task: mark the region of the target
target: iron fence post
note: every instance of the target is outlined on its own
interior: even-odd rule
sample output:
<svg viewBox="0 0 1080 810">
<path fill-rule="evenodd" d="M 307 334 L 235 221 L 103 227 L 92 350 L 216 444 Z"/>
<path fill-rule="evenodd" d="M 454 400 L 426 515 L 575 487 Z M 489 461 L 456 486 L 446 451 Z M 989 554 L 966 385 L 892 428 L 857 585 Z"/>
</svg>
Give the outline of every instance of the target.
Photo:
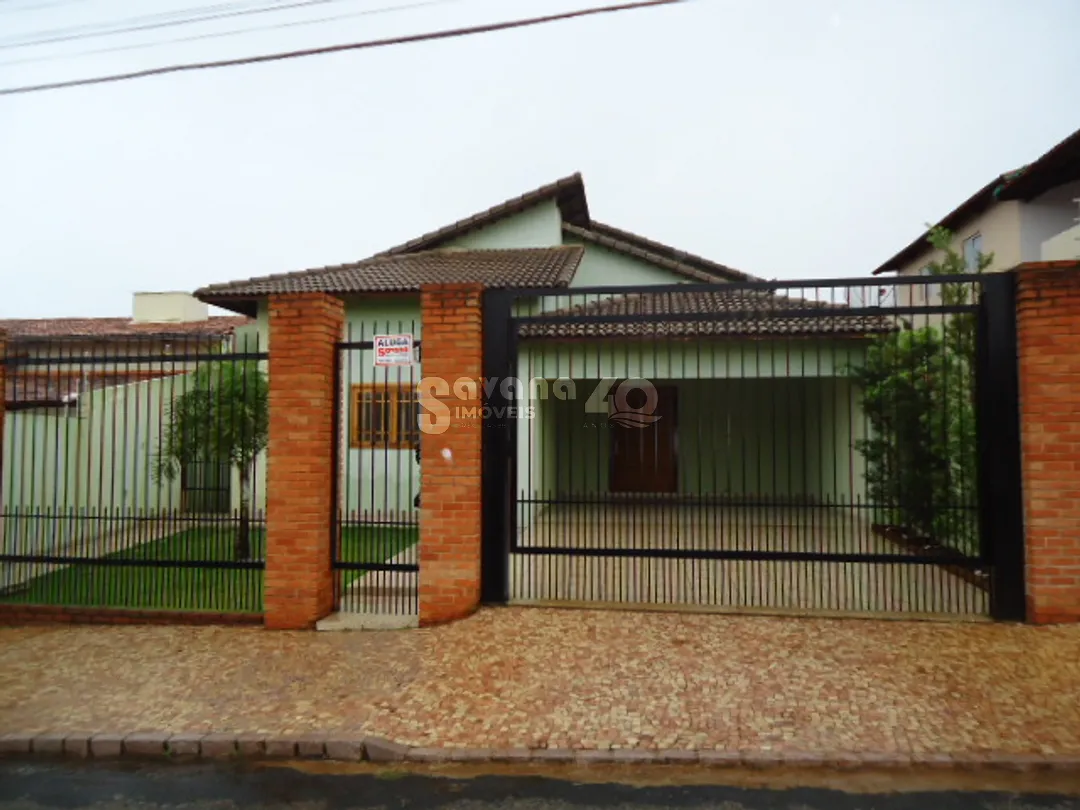
<svg viewBox="0 0 1080 810">
<path fill-rule="evenodd" d="M 502 378 L 508 374 L 512 362 L 509 335 L 512 294 L 502 290 L 487 290 L 483 300 L 483 366 L 485 380 L 484 411 L 482 438 L 482 547 L 481 599 L 487 603 L 506 603 L 509 598 L 509 543 L 513 458 L 511 439 L 512 421 L 509 416 L 510 401 L 501 385 Z"/>
<path fill-rule="evenodd" d="M 1025 566 L 1021 463 L 1020 418 L 1015 273 L 990 273 L 984 277 L 978 328 L 977 411 L 979 466 L 980 541 L 992 567 L 991 616 L 999 620 L 1023 621 L 1026 617 Z"/>
</svg>

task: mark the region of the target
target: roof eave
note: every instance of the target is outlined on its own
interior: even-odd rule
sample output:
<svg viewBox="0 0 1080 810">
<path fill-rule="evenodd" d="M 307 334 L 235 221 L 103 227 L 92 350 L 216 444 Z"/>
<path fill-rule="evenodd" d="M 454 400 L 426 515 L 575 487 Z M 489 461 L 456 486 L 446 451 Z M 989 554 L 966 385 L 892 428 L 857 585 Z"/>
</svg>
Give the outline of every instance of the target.
<svg viewBox="0 0 1080 810">
<path fill-rule="evenodd" d="M 732 271 L 732 277 L 724 277 L 718 272 L 712 272 L 685 262 L 678 261 L 601 232 L 564 223 L 563 228 L 564 232 L 607 249 L 645 261 L 689 279 L 705 283 L 720 283 L 745 280 L 752 277 L 745 276 L 737 271 Z"/>
<path fill-rule="evenodd" d="M 193 296 L 202 302 L 251 318 L 257 317 L 259 301 L 266 296 L 259 296 L 239 297 L 216 295 L 212 292 L 202 289 L 194 292 Z"/>
<path fill-rule="evenodd" d="M 590 221 L 582 174 L 578 172 L 531 191 L 505 201 L 482 211 L 378 253 L 370 258 L 376 258 L 428 250 L 443 246 L 448 242 L 471 233 L 505 217 L 524 211 L 548 200 L 554 199 L 564 221 L 586 228 Z"/>
<path fill-rule="evenodd" d="M 659 242 L 605 223 L 593 222 L 588 229 L 601 236 L 621 242 L 630 246 L 707 276 L 712 280 L 729 281 L 759 281 L 764 280 L 756 276 Z"/>
<path fill-rule="evenodd" d="M 1032 163 L 1015 173 L 1003 186 L 999 194 L 999 199 L 1029 201 L 1060 185 L 1080 179 L 1080 130 L 1077 130 L 1058 143 Z"/>
</svg>

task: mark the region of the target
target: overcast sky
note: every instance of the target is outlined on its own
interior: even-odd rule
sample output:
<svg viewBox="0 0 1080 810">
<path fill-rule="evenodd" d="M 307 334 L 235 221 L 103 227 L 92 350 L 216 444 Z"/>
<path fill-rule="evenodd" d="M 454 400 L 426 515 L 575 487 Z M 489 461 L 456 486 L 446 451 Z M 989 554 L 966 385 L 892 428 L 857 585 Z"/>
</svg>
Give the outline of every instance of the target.
<svg viewBox="0 0 1080 810">
<path fill-rule="evenodd" d="M 0 317 L 126 315 L 132 290 L 191 290 L 203 284 L 355 260 L 577 170 L 583 171 L 593 217 L 762 276 L 781 278 L 866 274 L 996 174 L 1032 160 L 1080 125 L 1080 2 L 1072 0 L 691 0 L 682 4 L 474 37 L 0 99 Z M 604 0 L 468 0 L 262 32 L 88 56 L 11 64 L 20 60 L 371 10 L 416 0 L 327 0 L 316 7 L 41 47 L 0 49 L 0 87 L 387 36 L 602 4 Z M 0 44 L 33 32 L 209 4 L 209 0 L 0 0 Z"/>
</svg>

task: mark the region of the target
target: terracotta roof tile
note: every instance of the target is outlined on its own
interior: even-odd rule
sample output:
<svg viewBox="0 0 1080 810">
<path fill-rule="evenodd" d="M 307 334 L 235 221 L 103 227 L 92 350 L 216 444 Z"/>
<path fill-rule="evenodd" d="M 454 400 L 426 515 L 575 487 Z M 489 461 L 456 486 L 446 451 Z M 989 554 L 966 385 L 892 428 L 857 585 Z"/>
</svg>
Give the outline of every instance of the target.
<svg viewBox="0 0 1080 810">
<path fill-rule="evenodd" d="M 855 337 L 891 331 L 896 327 L 884 316 L 851 315 L 845 313 L 847 306 L 779 295 L 769 291 L 734 289 L 719 285 L 715 291 L 637 293 L 599 300 L 547 313 L 551 315 L 626 316 L 626 320 L 595 323 L 544 323 L 539 321 L 521 324 L 519 334 L 526 338 L 687 337 L 720 336 L 822 336 Z M 637 320 L 633 316 L 720 314 L 718 319 L 656 321 Z M 824 313 L 810 317 L 793 315 L 811 311 Z"/>
<path fill-rule="evenodd" d="M 152 379 L 174 375 L 177 371 L 168 369 L 150 370 L 62 371 L 58 370 L 41 371 L 9 370 L 5 378 L 5 403 L 9 409 L 72 404 L 81 392 L 126 385 Z"/>
<path fill-rule="evenodd" d="M 249 299 L 271 294 L 306 292 L 324 292 L 338 294 L 365 292 L 401 292 L 418 291 L 422 285 L 437 283 L 477 283 L 491 288 L 562 287 L 569 284 L 583 255 L 583 249 L 577 245 L 564 247 L 496 250 L 471 250 L 447 249 L 372 258 L 359 262 L 252 279 L 204 287 L 194 294 L 203 301 L 225 305 L 232 299 Z"/>
<path fill-rule="evenodd" d="M 555 199 L 564 221 L 587 227 L 590 222 L 582 175 L 575 173 L 477 213 L 388 249 L 375 256 L 383 256 L 400 254 L 435 248 L 511 214 L 522 211 L 548 199 Z"/>
<path fill-rule="evenodd" d="M 65 318 L 43 319 L 12 319 L 0 320 L 0 329 L 6 332 L 10 339 L 17 340 L 76 338 L 146 338 L 150 337 L 175 338 L 223 337 L 230 334 L 237 328 L 250 323 L 249 318 L 236 316 L 214 317 L 202 321 L 159 323 L 137 322 L 129 318 Z"/>
<path fill-rule="evenodd" d="M 666 268 L 685 277 L 704 282 L 731 281 L 752 281 L 763 280 L 743 272 L 648 239 L 601 223 L 594 222 L 587 228 L 563 223 L 564 232 L 574 237 Z"/>
</svg>

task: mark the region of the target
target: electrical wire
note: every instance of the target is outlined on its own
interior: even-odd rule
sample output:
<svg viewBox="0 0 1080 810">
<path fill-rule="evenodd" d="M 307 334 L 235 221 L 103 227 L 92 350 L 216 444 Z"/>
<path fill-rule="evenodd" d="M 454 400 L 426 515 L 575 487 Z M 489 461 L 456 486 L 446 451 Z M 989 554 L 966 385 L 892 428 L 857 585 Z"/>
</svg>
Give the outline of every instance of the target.
<svg viewBox="0 0 1080 810">
<path fill-rule="evenodd" d="M 6 13 L 10 14 L 19 12 L 43 10 L 53 8 L 69 5 L 79 2 L 84 2 L 84 0 L 53 0 L 50 2 L 43 2 L 36 4 L 25 6 L 8 7 L 0 5 L 0 13 Z M 0 0 L 0 4 L 6 2 L 15 2 L 15 0 Z"/>
<path fill-rule="evenodd" d="M 233 67 L 365 49 L 460 37 L 550 23 L 587 16 L 684 3 L 689 0 L 641 0 L 632 2 L 475 26 L 351 43 L 208 62 L 176 64 L 126 73 L 0 89 L 0 96 L 5 96 L 124 81 L 166 74 Z"/>
<path fill-rule="evenodd" d="M 450 3 L 463 2 L 468 0 L 420 0 L 411 3 L 328 16 L 260 26 L 253 26 L 225 31 L 199 34 L 146 43 L 140 43 L 87 50 L 63 54 L 57 54 L 4 61 L 0 61 L 0 67 L 5 66 L 59 60 L 118 52 L 144 49 L 189 42 L 312 25 L 364 16 L 388 13 Z"/>
<path fill-rule="evenodd" d="M 233 10 L 226 10 L 239 4 L 223 4 L 216 7 L 203 7 L 216 10 L 197 16 L 178 19 L 161 19 L 162 15 L 191 13 L 186 10 L 149 16 L 126 21 L 127 27 L 104 30 L 94 30 L 94 25 L 41 32 L 37 33 L 38 38 L 29 40 L 0 41 L 0 50 L 29 47 L 153 30 L 181 25 L 197 24 L 238 17 L 344 2 L 349 0 L 295 0 L 270 6 Z"/>
</svg>

